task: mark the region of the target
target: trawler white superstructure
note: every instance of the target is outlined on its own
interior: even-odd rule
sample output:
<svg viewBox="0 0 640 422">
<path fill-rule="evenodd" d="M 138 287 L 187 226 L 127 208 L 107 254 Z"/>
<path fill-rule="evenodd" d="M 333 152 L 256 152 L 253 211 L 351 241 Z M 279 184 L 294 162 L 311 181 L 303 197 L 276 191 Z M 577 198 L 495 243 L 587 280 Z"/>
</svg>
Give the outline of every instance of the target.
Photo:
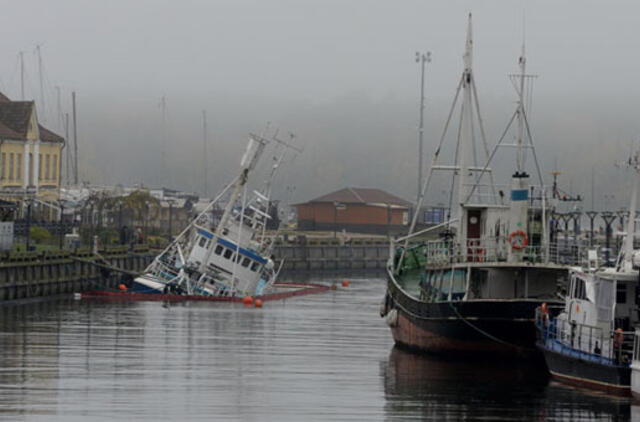
<svg viewBox="0 0 640 422">
<path fill-rule="evenodd" d="M 247 147 L 241 161 L 239 174 L 179 236 L 158 256 L 142 275 L 134 279 L 134 291 L 142 293 L 169 293 L 211 296 L 240 296 L 261 294 L 264 288 L 275 282 L 278 274 L 271 256 L 273 242 L 265 237 L 264 233 L 269 216 L 270 180 L 263 191 L 246 192 L 249 176 L 255 168 L 269 140 L 256 135 L 250 135 Z M 214 221 L 212 210 L 227 195 L 226 205 L 218 221 Z M 277 165 L 272 170 L 270 177 L 274 176 Z"/>
</svg>

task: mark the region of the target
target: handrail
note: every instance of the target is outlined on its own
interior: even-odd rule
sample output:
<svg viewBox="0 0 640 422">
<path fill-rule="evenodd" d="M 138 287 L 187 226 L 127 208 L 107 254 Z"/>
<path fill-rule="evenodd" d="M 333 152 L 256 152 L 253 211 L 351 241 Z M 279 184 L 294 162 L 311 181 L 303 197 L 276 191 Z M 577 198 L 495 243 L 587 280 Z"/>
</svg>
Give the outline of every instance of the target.
<svg viewBox="0 0 640 422">
<path fill-rule="evenodd" d="M 399 243 L 417 236 L 428 232 L 456 222 L 458 221 L 458 218 L 455 218 L 448 221 L 422 230 L 394 240 L 394 243 Z"/>
</svg>

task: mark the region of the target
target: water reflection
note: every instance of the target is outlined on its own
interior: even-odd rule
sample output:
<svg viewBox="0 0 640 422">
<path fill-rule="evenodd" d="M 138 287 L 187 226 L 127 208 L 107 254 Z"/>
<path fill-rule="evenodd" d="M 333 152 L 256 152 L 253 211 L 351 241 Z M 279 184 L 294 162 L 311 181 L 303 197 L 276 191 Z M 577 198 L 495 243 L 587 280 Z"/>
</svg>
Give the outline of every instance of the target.
<svg viewBox="0 0 640 422">
<path fill-rule="evenodd" d="M 461 419 L 548 419 L 561 420 L 598 419 L 611 420 L 628 418 L 632 412 L 629 402 L 548 383 L 537 365 L 481 364 L 416 355 L 393 347 L 390 332 L 378 315 L 378 305 L 386 287 L 383 279 L 351 279 L 351 287 L 321 294 L 266 303 L 262 309 L 246 308 L 238 304 L 181 303 L 177 304 L 59 300 L 54 302 L 0 307 L 0 419 L 85 420 L 89 419 L 154 420 L 276 420 L 281 421 Z M 342 279 L 338 274 L 329 274 L 327 281 Z"/>
<path fill-rule="evenodd" d="M 568 420 L 610 420 L 627 419 L 630 415 L 630 400 L 617 398 L 568 387 L 549 381 L 538 364 L 496 361 L 492 362 L 454 359 L 418 354 L 394 347 L 387 361 L 381 364 L 386 403 L 385 410 L 390 417 L 409 414 L 422 419 L 459 420 L 468 418 L 492 420 L 505 419 Z"/>
</svg>

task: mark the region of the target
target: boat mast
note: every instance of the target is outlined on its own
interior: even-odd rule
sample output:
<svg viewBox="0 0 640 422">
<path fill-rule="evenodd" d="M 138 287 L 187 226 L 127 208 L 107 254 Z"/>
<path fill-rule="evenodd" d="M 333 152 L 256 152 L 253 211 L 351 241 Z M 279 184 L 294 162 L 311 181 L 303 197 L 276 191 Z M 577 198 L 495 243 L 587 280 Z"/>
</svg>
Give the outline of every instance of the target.
<svg viewBox="0 0 640 422">
<path fill-rule="evenodd" d="M 468 173 L 467 162 L 467 143 L 473 131 L 472 90 L 471 86 L 472 82 L 472 50 L 473 46 L 472 33 L 472 16 L 470 12 L 468 20 L 468 27 L 466 44 L 466 48 L 464 56 L 464 64 L 465 66 L 462 83 L 463 95 L 461 130 L 459 144 L 459 154 L 458 173 L 459 171 L 458 203 L 460 207 L 459 213 L 458 230 L 458 236 L 462 235 L 464 226 L 463 210 L 463 206 L 466 201 L 465 194 L 466 190 Z M 463 244 L 465 239 L 459 238 L 459 242 Z"/>
<path fill-rule="evenodd" d="M 634 156 L 630 158 L 629 163 L 630 167 L 634 170 L 635 174 L 631 196 L 629 210 L 629 216 L 627 220 L 626 236 L 624 246 L 624 260 L 622 264 L 622 270 L 628 272 L 632 270 L 633 266 L 633 255 L 635 231 L 636 208 L 638 184 L 640 176 L 640 150 Z"/>
<path fill-rule="evenodd" d="M 519 59 L 520 71 L 521 69 L 520 78 L 518 113 L 518 128 L 517 151 L 517 172 L 521 174 L 524 170 L 524 157 L 523 140 L 525 135 L 524 112 L 524 93 L 525 77 L 526 61 L 524 40 L 523 39 L 522 49 L 522 53 Z"/>
</svg>

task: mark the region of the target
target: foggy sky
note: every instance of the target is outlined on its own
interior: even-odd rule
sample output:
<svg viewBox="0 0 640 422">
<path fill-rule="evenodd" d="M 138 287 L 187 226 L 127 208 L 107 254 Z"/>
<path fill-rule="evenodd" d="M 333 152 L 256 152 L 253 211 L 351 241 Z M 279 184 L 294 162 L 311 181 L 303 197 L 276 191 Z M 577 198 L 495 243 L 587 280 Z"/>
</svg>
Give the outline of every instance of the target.
<svg viewBox="0 0 640 422">
<path fill-rule="evenodd" d="M 64 112 L 70 112 L 70 91 L 77 90 L 78 102 L 81 178 L 95 183 L 163 185 L 193 191 L 202 191 L 202 109 L 208 110 L 210 195 L 232 177 L 248 132 L 260 132 L 268 120 L 285 134 L 292 130 L 306 151 L 284 170 L 280 182 L 297 187 L 292 201 L 302 201 L 344 186 L 380 187 L 411 200 L 416 196 L 417 170 L 418 69 L 413 52 L 431 50 L 434 59 L 427 69 L 425 141 L 427 163 L 438 139 L 460 75 L 468 12 L 474 13 L 474 67 L 489 143 L 493 146 L 514 110 L 516 96 L 507 75 L 516 72 L 524 31 L 529 71 L 537 75 L 530 113 L 532 128 L 545 176 L 557 165 L 563 186 L 587 197 L 584 207 L 590 210 L 591 172 L 596 174 L 595 208 L 603 208 L 604 193 L 615 194 L 614 207 L 626 205 L 628 175 L 613 164 L 627 158 L 632 141 L 640 139 L 640 88 L 634 80 L 640 72 L 638 22 L 640 3 L 629 1 L 600 2 L 516 1 L 306 1 L 284 0 L 177 1 L 1 1 L 0 23 L 0 89 L 15 100 L 21 98 L 17 52 L 25 51 L 27 97 L 39 100 L 40 121 L 58 132 L 55 86 L 61 86 Z M 42 110 L 34 45 L 42 44 L 45 92 Z M 168 119 L 163 133 L 159 101 L 166 95 Z M 168 140 L 166 169 L 159 165 L 163 136 Z M 516 160 L 507 153 L 499 164 L 511 172 Z M 430 201 L 439 202 L 446 186 L 438 186 Z"/>
</svg>

